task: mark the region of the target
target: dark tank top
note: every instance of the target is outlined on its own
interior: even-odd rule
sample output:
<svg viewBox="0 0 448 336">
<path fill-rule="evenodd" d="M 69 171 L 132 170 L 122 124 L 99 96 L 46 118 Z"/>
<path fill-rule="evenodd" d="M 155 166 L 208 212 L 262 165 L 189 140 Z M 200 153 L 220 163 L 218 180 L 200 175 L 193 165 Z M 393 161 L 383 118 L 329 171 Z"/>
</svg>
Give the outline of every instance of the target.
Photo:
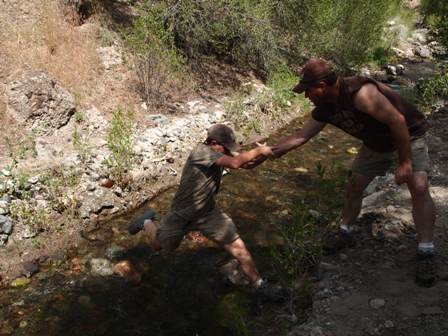
<svg viewBox="0 0 448 336">
<path fill-rule="evenodd" d="M 337 104 L 328 103 L 317 106 L 312 113 L 312 117 L 316 120 L 322 122 L 329 123 L 341 129 L 347 133 L 363 141 L 366 146 L 377 152 L 390 152 L 396 150 L 397 146 L 388 126 L 384 124 L 367 114 L 358 110 L 353 103 L 353 96 L 364 84 L 369 83 L 375 84 L 378 89 L 405 118 L 409 133 L 411 137 L 418 137 L 423 136 L 428 128 L 428 124 L 423 114 L 413 105 L 405 100 L 396 92 L 387 86 L 371 79 L 359 76 L 349 77 L 340 78 L 340 92 Z"/>
</svg>

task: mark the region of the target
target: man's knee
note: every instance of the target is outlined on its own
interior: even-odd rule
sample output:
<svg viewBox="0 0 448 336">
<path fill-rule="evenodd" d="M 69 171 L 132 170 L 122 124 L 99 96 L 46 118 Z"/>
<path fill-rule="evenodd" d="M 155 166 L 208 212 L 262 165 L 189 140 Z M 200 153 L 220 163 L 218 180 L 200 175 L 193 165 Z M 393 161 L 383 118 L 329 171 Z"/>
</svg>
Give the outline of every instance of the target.
<svg viewBox="0 0 448 336">
<path fill-rule="evenodd" d="M 426 198 L 430 198 L 429 187 L 429 186 L 426 174 L 420 174 L 418 173 L 413 176 L 411 183 L 410 182 L 408 186 L 413 198 L 422 199 Z"/>
</svg>

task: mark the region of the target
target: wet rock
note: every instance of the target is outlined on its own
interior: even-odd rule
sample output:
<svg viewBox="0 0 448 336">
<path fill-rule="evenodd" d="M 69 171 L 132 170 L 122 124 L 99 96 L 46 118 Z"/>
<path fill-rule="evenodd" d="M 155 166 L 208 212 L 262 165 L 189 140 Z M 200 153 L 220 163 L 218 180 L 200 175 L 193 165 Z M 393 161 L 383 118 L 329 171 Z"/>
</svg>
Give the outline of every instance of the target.
<svg viewBox="0 0 448 336">
<path fill-rule="evenodd" d="M 321 262 L 320 264 L 320 268 L 325 271 L 335 271 L 339 270 L 339 266 L 325 262 Z"/>
<path fill-rule="evenodd" d="M 226 279 L 235 285 L 241 285 L 241 286 L 250 284 L 247 278 L 242 270 L 240 265 L 238 261 L 235 259 L 233 259 L 228 262 L 222 266 L 220 267 L 220 271 Z"/>
<path fill-rule="evenodd" d="M 140 273 L 139 273 L 131 262 L 127 260 L 125 260 L 116 264 L 113 269 L 114 273 L 123 278 L 127 281 L 133 283 L 140 283 L 142 277 Z"/>
<path fill-rule="evenodd" d="M 390 75 L 396 76 L 397 74 L 397 68 L 393 65 L 387 65 L 386 69 L 386 73 Z"/>
<path fill-rule="evenodd" d="M 385 320 L 384 327 L 387 328 L 393 328 L 395 326 L 393 321 L 389 320 L 387 320 L 386 322 Z"/>
<path fill-rule="evenodd" d="M 65 125 L 76 110 L 75 103 L 73 96 L 54 79 L 46 73 L 42 71 L 27 70 L 20 73 L 16 74 L 9 84 L 6 93 L 8 101 L 8 113 L 11 115 L 20 123 L 31 129 L 36 129 L 41 132 L 47 134 L 52 133 L 54 129 L 57 129 Z"/>
<path fill-rule="evenodd" d="M 298 326 L 288 333 L 288 336 L 330 336 L 330 334 L 324 332 L 321 327 L 317 326 Z"/>
<path fill-rule="evenodd" d="M 113 271 L 113 267 L 110 261 L 106 259 L 102 258 L 92 258 L 89 263 L 91 268 L 91 272 L 93 275 L 100 276 L 110 276 L 114 273 Z"/>
<path fill-rule="evenodd" d="M 39 265 L 36 263 L 31 261 L 27 261 L 22 264 L 23 271 L 22 269 L 22 275 L 27 276 L 25 277 L 30 278 L 35 274 L 39 272 Z"/>
<path fill-rule="evenodd" d="M 340 259 L 344 261 L 348 259 L 348 256 L 346 254 L 342 253 L 340 253 L 339 256 Z"/>
<path fill-rule="evenodd" d="M 126 252 L 126 249 L 120 246 L 116 245 L 113 245 L 106 249 L 106 250 L 105 254 L 108 259 L 111 259 L 120 258 L 124 256 Z"/>
<path fill-rule="evenodd" d="M 18 288 L 25 287 L 32 281 L 28 278 L 20 278 L 13 280 L 10 285 L 13 288 Z"/>
<path fill-rule="evenodd" d="M 386 303 L 387 302 L 383 299 L 378 298 L 370 300 L 369 304 L 371 308 L 377 309 L 382 308 Z"/>
</svg>

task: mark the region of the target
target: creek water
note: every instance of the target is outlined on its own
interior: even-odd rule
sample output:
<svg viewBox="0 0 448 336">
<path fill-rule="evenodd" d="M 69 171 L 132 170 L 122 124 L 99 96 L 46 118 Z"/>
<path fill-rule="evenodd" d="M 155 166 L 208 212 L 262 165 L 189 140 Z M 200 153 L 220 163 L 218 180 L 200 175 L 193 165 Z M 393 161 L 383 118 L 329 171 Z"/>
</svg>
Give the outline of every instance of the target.
<svg viewBox="0 0 448 336">
<path fill-rule="evenodd" d="M 136 213 L 120 217 L 104 224 L 81 243 L 44 262 L 40 272 L 25 286 L 18 288 L 8 288 L 0 291 L 0 335 L 234 335 L 284 335 L 286 322 L 272 318 L 279 315 L 278 307 L 266 305 L 260 308 L 252 292 L 243 286 L 236 286 L 229 283 L 217 269 L 226 259 L 226 253 L 214 244 L 196 236 L 185 240 L 177 250 L 171 253 L 153 253 L 146 245 L 143 235 L 129 236 L 126 231 L 130 219 L 152 207 L 162 215 L 166 212 L 175 189 L 171 189 L 146 204 Z M 320 134 L 299 150 L 291 152 L 280 159 L 266 162 L 254 170 L 233 171 L 223 178 L 219 199 L 220 206 L 232 217 L 263 275 L 275 279 L 270 251 L 272 246 L 283 243 L 278 228 L 279 221 L 293 221 L 294 205 L 308 198 L 304 197 L 315 188 L 315 181 L 320 178 L 316 172 L 316 166 L 327 167 L 335 163 L 347 169 L 354 154 L 350 149 L 360 143 L 328 125 Z M 93 258 L 110 258 L 113 264 L 121 260 L 130 260 L 142 275 L 142 281 L 136 286 L 117 277 L 93 275 L 87 266 Z M 266 140 L 270 145 L 301 127 L 304 119 L 298 119 Z M 309 203 L 304 207 L 322 212 L 326 205 Z M 342 202 L 343 189 L 337 191 Z"/>
<path fill-rule="evenodd" d="M 278 334 L 278 327 L 270 325 L 271 333 L 262 325 L 263 314 L 254 303 L 253 293 L 242 287 L 231 285 L 218 271 L 218 264 L 226 260 L 226 253 L 214 244 L 203 239 L 185 239 L 179 249 L 172 253 L 153 253 L 146 245 L 143 235 L 130 236 L 126 233 L 130 218 L 151 207 L 163 215 L 168 208 L 175 189 L 167 191 L 144 206 L 136 213 L 118 218 L 103 225 L 79 245 L 62 252 L 59 260 L 50 259 L 26 287 L 5 289 L 0 292 L 0 335 L 227 335 L 246 332 L 248 326 L 261 329 L 253 334 Z M 290 219 L 295 203 L 301 200 L 316 177 L 315 170 L 317 164 L 328 165 L 335 161 L 347 166 L 352 156 L 346 150 L 354 145 L 352 140 L 336 129 L 328 127 L 303 148 L 289 153 L 281 159 L 266 162 L 254 170 L 233 171 L 223 178 L 219 201 L 220 205 L 234 220 L 242 237 L 246 242 L 262 273 L 274 277 L 270 255 L 270 246 L 282 243 L 276 224 L 280 218 Z M 133 285 L 116 276 L 93 276 L 87 265 L 94 258 L 107 258 L 106 254 L 115 263 L 122 259 L 130 260 L 143 275 L 141 284 Z M 301 127 L 302 121 L 298 119 L 268 139 L 268 143 L 274 143 L 284 136 Z M 318 205 L 306 204 L 311 209 Z"/>
</svg>

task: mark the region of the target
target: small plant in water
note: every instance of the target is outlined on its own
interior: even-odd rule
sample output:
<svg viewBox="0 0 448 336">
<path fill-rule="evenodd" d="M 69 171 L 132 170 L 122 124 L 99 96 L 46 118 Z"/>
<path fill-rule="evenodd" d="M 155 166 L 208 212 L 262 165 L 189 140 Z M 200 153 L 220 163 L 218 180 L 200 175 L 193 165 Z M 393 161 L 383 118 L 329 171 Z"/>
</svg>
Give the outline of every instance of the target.
<svg viewBox="0 0 448 336">
<path fill-rule="evenodd" d="M 107 136 L 107 145 L 111 153 L 106 162 L 111 169 L 112 175 L 119 181 L 124 181 L 126 172 L 131 169 L 134 163 L 133 140 L 134 123 L 133 122 L 133 110 L 125 110 L 121 108 L 117 108 L 113 113 L 112 117 L 111 126 Z"/>
</svg>

